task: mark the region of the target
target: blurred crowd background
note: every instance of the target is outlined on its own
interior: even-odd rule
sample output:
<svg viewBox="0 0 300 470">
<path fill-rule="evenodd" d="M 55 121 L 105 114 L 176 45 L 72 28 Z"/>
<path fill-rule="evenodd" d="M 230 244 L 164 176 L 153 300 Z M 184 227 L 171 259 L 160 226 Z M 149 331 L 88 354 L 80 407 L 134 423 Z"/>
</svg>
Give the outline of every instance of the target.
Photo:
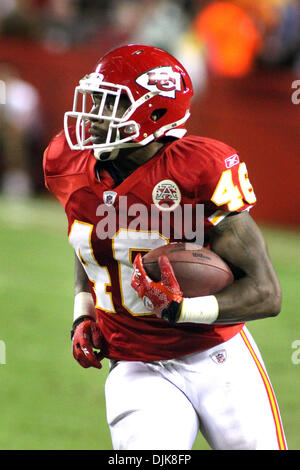
<svg viewBox="0 0 300 470">
<path fill-rule="evenodd" d="M 300 29 L 300 19 L 299 4 L 298 0 L 234 0 L 226 1 L 186 0 L 1 0 L 0 11 L 0 31 L 3 38 L 7 37 L 30 38 L 47 48 L 57 52 L 69 49 L 79 44 L 102 41 L 104 35 L 113 44 L 121 42 L 135 42 L 150 43 L 173 53 L 184 53 L 183 49 L 196 48 L 205 54 L 208 66 L 218 73 L 240 76 L 248 72 L 254 62 L 266 66 L 277 66 L 300 67 L 299 39 Z"/>
<path fill-rule="evenodd" d="M 257 166 L 253 153 L 261 160 L 269 158 L 261 173 L 275 167 L 271 157 L 277 152 L 278 162 L 275 178 L 271 178 L 269 187 L 281 192 L 282 175 L 288 167 L 282 168 L 282 162 L 291 157 L 299 164 L 299 106 L 296 110 L 290 99 L 292 82 L 300 77 L 300 0 L 96 0 L 0 0 L 0 165 L 1 193 L 9 197 L 38 195 L 44 192 L 41 164 L 43 152 L 51 136 L 62 128 L 63 113 L 71 107 L 74 88 L 81 76 L 89 72 L 99 57 L 110 49 L 124 43 L 145 43 L 165 49 L 182 61 L 190 74 L 195 88 L 195 102 L 190 131 L 229 141 L 233 146 L 238 145 L 250 161 L 248 165 L 254 173 Z M 300 223 L 300 209 L 297 216 L 293 206 L 287 216 L 291 222 Z M 258 192 L 268 187 L 261 179 L 258 183 Z M 273 142 L 274 136 L 278 137 L 278 142 Z"/>
</svg>

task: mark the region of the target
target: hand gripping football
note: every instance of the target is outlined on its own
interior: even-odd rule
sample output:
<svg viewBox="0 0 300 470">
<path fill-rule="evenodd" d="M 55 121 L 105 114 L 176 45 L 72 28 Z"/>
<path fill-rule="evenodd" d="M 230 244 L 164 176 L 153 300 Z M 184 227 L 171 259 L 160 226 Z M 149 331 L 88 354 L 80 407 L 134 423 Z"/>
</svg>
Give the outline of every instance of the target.
<svg viewBox="0 0 300 470">
<path fill-rule="evenodd" d="M 160 270 L 158 264 L 158 257 L 165 254 L 169 259 L 184 297 L 195 297 L 207 295 L 213 295 L 232 283 L 234 279 L 232 272 L 228 265 L 214 252 L 193 243 L 187 243 L 181 242 L 179 243 L 172 243 L 160 247 L 147 253 L 143 258 L 143 263 L 145 270 L 151 279 L 155 281 L 160 281 Z"/>
</svg>

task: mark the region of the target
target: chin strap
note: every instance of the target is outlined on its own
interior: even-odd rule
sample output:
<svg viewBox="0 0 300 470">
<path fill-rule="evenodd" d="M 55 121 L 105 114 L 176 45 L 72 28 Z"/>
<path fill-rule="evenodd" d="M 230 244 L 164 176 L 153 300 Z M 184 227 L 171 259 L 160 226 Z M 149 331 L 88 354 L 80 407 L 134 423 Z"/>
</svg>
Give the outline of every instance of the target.
<svg viewBox="0 0 300 470">
<path fill-rule="evenodd" d="M 113 160 L 117 157 L 119 153 L 120 147 L 109 147 L 104 149 L 100 149 L 96 147 L 93 150 L 95 158 L 98 160 L 103 161 Z M 120 137 L 120 133 L 118 129 L 117 128 L 117 139 L 118 141 Z"/>
<path fill-rule="evenodd" d="M 114 160 L 118 155 L 120 149 L 118 148 L 114 148 L 113 150 L 107 149 L 99 149 L 95 148 L 93 151 L 96 159 L 102 161 Z"/>
</svg>

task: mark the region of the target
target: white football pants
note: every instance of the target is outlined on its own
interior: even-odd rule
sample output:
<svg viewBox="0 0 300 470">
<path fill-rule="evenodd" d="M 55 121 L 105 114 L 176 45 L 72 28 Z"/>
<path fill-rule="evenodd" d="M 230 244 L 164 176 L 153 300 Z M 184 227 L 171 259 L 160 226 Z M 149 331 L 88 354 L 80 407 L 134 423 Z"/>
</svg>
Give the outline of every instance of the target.
<svg viewBox="0 0 300 470">
<path fill-rule="evenodd" d="M 191 450 L 199 429 L 213 450 L 265 450 L 286 449 L 286 443 L 277 402 L 261 356 L 255 343 L 245 326 L 242 331 L 228 341 L 208 350 L 172 360 L 159 361 L 148 363 L 141 362 L 121 361 L 109 372 L 105 387 L 107 415 L 114 450 Z"/>
</svg>

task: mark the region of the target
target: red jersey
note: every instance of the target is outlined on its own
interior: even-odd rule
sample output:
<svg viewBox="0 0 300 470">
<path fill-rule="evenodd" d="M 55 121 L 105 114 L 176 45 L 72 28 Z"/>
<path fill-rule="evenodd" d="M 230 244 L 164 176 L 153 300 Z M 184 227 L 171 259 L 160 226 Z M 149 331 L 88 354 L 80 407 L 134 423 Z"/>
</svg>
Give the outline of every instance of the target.
<svg viewBox="0 0 300 470">
<path fill-rule="evenodd" d="M 186 136 L 165 145 L 154 157 L 131 173 L 124 181 L 116 184 L 105 163 L 97 162 L 91 150 L 70 151 L 63 132 L 52 140 L 45 152 L 44 161 L 45 186 L 61 201 L 68 218 L 68 231 L 69 239 L 88 276 L 100 327 L 106 342 L 104 353 L 107 358 L 122 360 L 155 361 L 174 358 L 210 348 L 229 339 L 241 329 L 244 324 L 224 325 L 209 325 L 190 323 L 171 324 L 156 317 L 148 311 L 130 284 L 133 271 L 132 265 L 135 255 L 139 252 L 144 253 L 167 243 L 179 241 L 197 241 L 198 217 L 200 213 L 204 235 L 208 234 L 211 229 L 230 212 L 247 210 L 255 203 L 255 195 L 248 178 L 246 167 L 235 150 L 223 143 L 209 138 Z"/>
</svg>

